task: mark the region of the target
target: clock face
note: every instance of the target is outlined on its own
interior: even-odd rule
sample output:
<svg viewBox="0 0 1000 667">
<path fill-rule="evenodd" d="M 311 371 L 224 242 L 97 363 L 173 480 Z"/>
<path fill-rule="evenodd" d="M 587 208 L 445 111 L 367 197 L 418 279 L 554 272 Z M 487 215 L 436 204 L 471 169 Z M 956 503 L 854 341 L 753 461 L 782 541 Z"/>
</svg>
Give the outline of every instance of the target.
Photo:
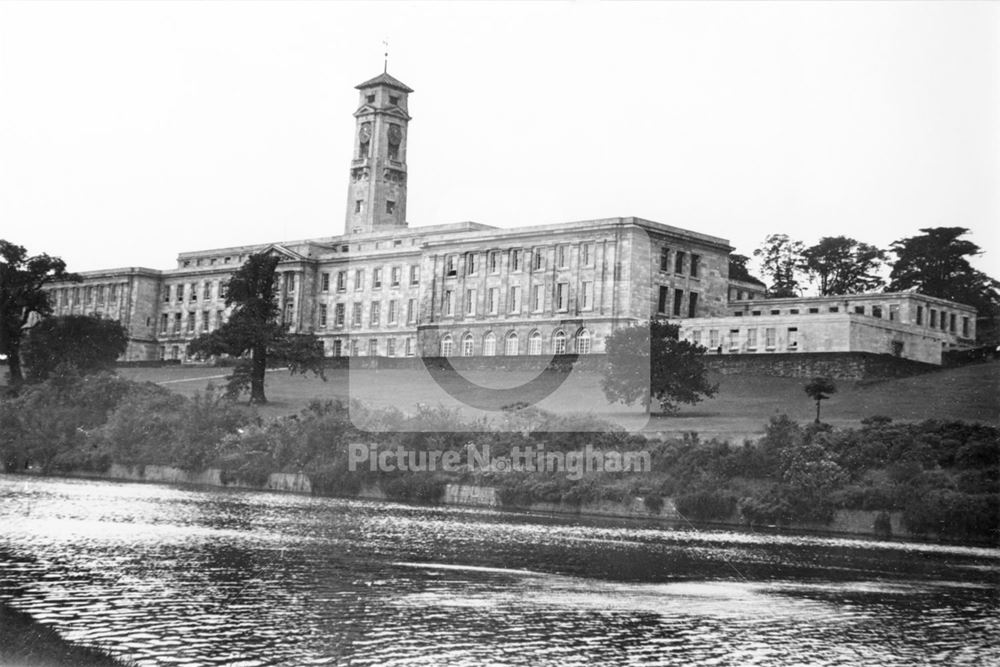
<svg viewBox="0 0 1000 667">
<path fill-rule="evenodd" d="M 402 132 L 401 128 L 397 125 L 390 125 L 388 133 L 388 136 L 390 143 L 395 145 L 400 143 L 402 138 Z"/>
</svg>

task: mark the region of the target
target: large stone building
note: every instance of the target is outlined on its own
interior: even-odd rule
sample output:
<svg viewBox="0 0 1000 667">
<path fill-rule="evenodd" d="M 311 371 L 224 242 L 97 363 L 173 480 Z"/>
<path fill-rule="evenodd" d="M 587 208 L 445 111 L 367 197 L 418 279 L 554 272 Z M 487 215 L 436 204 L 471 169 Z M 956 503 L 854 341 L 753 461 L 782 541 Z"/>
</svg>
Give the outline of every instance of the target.
<svg viewBox="0 0 1000 667">
<path fill-rule="evenodd" d="M 316 333 L 330 356 L 495 356 L 602 353 L 606 337 L 617 328 L 660 315 L 683 322 L 686 336 L 722 352 L 813 351 L 874 351 L 940 364 L 941 348 L 960 346 L 974 338 L 975 312 L 967 307 L 915 295 L 878 295 L 796 300 L 763 300 L 763 285 L 728 280 L 730 244 L 724 239 L 638 218 L 626 217 L 504 229 L 471 222 L 409 228 L 406 220 L 408 111 L 410 88 L 386 73 L 358 85 L 359 96 L 343 236 L 180 253 L 174 270 L 133 268 L 85 273 L 83 283 L 52 286 L 55 314 L 86 313 L 120 319 L 130 334 L 125 360 L 186 359 L 186 343 L 226 321 L 225 286 L 232 272 L 251 254 L 262 252 L 278 254 L 279 308 L 290 331 Z M 862 302 L 873 304 L 865 317 L 854 312 Z"/>
</svg>

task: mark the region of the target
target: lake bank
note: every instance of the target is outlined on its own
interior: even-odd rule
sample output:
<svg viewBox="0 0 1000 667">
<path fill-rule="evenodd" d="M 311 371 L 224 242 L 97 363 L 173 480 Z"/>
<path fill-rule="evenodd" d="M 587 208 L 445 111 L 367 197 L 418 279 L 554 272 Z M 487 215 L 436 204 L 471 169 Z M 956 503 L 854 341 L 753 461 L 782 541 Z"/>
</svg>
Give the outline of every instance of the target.
<svg viewBox="0 0 1000 667">
<path fill-rule="evenodd" d="M 605 500 L 585 501 L 578 504 L 546 502 L 504 503 L 497 487 L 472 484 L 446 484 L 440 497 L 427 503 L 390 498 L 378 484 L 362 485 L 356 493 L 325 494 L 315 487 L 307 473 L 270 473 L 262 484 L 253 484 L 236 479 L 219 468 L 209 468 L 199 471 L 186 471 L 172 466 L 112 464 L 106 472 L 72 471 L 51 476 L 126 482 L 179 484 L 187 486 L 224 488 L 253 491 L 293 493 L 326 497 L 400 502 L 413 505 L 436 504 L 463 507 L 480 507 L 517 512 L 599 518 L 642 520 L 673 527 L 679 526 L 697 529 L 732 529 L 748 532 L 785 532 L 884 539 L 890 538 L 924 542 L 930 541 L 979 545 L 985 542 L 970 540 L 941 540 L 935 535 L 916 535 L 903 526 L 902 511 L 851 510 L 837 509 L 830 523 L 800 521 L 783 524 L 749 524 L 734 511 L 728 519 L 712 521 L 691 521 L 679 511 L 673 498 L 657 496 L 655 500 L 635 496 L 622 501 Z"/>
<path fill-rule="evenodd" d="M 96 649 L 77 644 L 66 640 L 50 627 L 38 621 L 29 614 L 16 610 L 7 602 L 0 598 L 0 627 L 3 631 L 3 638 L 0 642 L 0 664 L 22 667 L 127 667 L 130 663 L 118 660 Z"/>
</svg>

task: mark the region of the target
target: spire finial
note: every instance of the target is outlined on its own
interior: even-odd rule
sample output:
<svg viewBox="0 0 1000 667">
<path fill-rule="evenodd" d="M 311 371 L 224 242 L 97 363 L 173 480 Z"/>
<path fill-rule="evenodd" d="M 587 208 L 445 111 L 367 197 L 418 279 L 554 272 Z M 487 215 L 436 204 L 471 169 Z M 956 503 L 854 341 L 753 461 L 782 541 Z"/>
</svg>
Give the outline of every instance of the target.
<svg viewBox="0 0 1000 667">
<path fill-rule="evenodd" d="M 384 55 L 384 73 L 387 73 L 387 69 L 388 57 L 389 54 L 388 49 L 388 40 L 383 40 L 384 50 L 385 48 Z"/>
</svg>

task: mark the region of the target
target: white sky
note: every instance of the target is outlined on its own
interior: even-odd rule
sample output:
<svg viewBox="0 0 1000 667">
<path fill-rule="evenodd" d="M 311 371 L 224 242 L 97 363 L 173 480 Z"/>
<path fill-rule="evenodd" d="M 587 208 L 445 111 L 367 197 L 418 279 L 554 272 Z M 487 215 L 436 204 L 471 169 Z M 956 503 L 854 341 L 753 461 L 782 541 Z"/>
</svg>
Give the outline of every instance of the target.
<svg viewBox="0 0 1000 667">
<path fill-rule="evenodd" d="M 358 83 L 382 71 L 382 39 L 390 40 L 390 73 L 412 87 L 408 216 L 411 226 L 471 220 L 504 227 L 634 215 L 730 239 L 739 252 L 750 254 L 768 233 L 784 232 L 812 244 L 821 236 L 844 234 L 882 246 L 927 226 L 966 226 L 986 253 L 974 263 L 996 277 L 1000 270 L 1000 8 L 997 3 L 905 3 L 652 4 L 554 3 L 442 4 L 14 3 L 0 3 L 0 237 L 65 258 L 71 271 L 137 265 L 171 269 L 179 251 L 342 234 Z"/>
</svg>

